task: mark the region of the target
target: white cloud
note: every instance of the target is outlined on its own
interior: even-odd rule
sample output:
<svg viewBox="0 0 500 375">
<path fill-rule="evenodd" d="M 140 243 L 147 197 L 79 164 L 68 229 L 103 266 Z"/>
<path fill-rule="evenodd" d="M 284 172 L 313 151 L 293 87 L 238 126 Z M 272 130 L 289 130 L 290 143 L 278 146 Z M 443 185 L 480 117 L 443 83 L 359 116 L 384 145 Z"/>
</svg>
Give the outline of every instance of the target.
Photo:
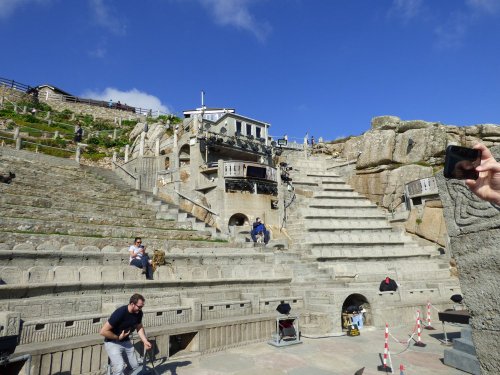
<svg viewBox="0 0 500 375">
<path fill-rule="evenodd" d="M 108 30 L 116 35 L 126 35 L 126 28 L 125 24 L 121 21 L 114 15 L 116 12 L 110 9 L 104 4 L 104 0 L 89 0 L 89 4 L 93 13 L 94 17 L 94 22 L 98 25 Z"/>
<path fill-rule="evenodd" d="M 497 0 L 467 0 L 466 2 L 468 6 L 475 10 L 491 14 L 495 14 L 500 11 L 500 2 Z"/>
<path fill-rule="evenodd" d="M 94 58 L 101 59 L 105 57 L 107 53 L 107 49 L 103 47 L 97 47 L 87 53 L 92 57 Z"/>
<path fill-rule="evenodd" d="M 212 12 L 215 22 L 223 26 L 231 26 L 250 32 L 261 41 L 264 41 L 271 31 L 271 27 L 266 21 L 257 21 L 249 10 L 249 6 L 257 0 L 199 0 L 204 6 Z"/>
<path fill-rule="evenodd" d="M 13 14 L 18 8 L 28 5 L 32 3 L 44 4 L 49 2 L 52 0 L 0 0 L 0 18 L 7 18 Z"/>
<path fill-rule="evenodd" d="M 94 99 L 98 100 L 118 102 L 119 101 L 124 104 L 145 109 L 151 109 L 154 111 L 158 110 L 165 113 L 173 113 L 167 105 L 162 104 L 160 99 L 155 96 L 145 93 L 134 88 L 128 91 L 121 91 L 115 88 L 109 87 L 100 92 L 89 90 L 80 95 L 81 97 Z"/>
<path fill-rule="evenodd" d="M 457 48 L 461 46 L 464 38 L 470 25 L 470 17 L 463 13 L 459 12 L 455 13 L 444 23 L 435 28 L 434 32 L 435 32 L 437 38 L 436 43 L 437 47 L 447 49 L 453 48 Z"/>
<path fill-rule="evenodd" d="M 389 11 L 389 16 L 399 18 L 404 22 L 406 22 L 417 17 L 421 13 L 422 9 L 422 0 L 393 0 L 392 6 Z"/>
</svg>

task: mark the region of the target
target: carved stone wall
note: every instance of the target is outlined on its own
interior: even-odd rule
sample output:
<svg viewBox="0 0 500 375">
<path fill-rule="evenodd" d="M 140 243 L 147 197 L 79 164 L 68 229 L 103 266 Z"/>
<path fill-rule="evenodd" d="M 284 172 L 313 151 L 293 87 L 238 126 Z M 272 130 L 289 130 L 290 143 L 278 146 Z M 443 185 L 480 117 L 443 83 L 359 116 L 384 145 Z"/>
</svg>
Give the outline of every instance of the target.
<svg viewBox="0 0 500 375">
<path fill-rule="evenodd" d="M 444 214 L 450 240 L 450 248 L 459 268 L 459 277 L 466 307 L 471 313 L 471 326 L 473 330 L 473 338 L 483 374 L 500 374 L 500 362 L 497 357 L 500 352 L 500 301 L 499 297 L 500 283 L 500 209 L 476 197 L 461 181 L 453 180 L 446 181 L 440 173 L 437 180 L 444 209 Z M 497 161 L 500 155 L 500 145 L 492 149 Z"/>
</svg>

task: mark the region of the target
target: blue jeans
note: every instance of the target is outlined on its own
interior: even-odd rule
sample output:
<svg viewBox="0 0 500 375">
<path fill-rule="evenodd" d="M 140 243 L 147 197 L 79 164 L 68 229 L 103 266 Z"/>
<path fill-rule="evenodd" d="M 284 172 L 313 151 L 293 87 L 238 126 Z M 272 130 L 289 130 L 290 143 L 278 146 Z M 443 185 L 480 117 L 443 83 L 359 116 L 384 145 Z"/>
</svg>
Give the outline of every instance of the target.
<svg viewBox="0 0 500 375">
<path fill-rule="evenodd" d="M 149 259 L 148 255 L 144 254 L 141 258 L 133 258 L 131 262 L 130 261 L 130 265 L 140 268 L 146 271 L 146 278 L 150 280 L 154 279 L 153 278 L 153 272 L 152 267 L 149 263 Z"/>
<path fill-rule="evenodd" d="M 135 354 L 135 350 L 130 340 L 121 341 L 110 341 L 104 343 L 105 349 L 107 353 L 111 363 L 111 375 L 123 375 L 128 361 L 128 372 L 132 372 L 139 367 Z"/>
</svg>

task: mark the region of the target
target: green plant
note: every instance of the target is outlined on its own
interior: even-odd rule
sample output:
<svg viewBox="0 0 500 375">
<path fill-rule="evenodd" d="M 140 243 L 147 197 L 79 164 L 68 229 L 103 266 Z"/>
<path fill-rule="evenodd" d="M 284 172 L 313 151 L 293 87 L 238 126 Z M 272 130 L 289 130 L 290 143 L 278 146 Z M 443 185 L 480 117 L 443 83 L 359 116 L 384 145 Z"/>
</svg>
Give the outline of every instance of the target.
<svg viewBox="0 0 500 375">
<path fill-rule="evenodd" d="M 419 225 L 422 223 L 422 219 L 421 218 L 417 218 L 416 220 L 416 224 Z"/>
</svg>

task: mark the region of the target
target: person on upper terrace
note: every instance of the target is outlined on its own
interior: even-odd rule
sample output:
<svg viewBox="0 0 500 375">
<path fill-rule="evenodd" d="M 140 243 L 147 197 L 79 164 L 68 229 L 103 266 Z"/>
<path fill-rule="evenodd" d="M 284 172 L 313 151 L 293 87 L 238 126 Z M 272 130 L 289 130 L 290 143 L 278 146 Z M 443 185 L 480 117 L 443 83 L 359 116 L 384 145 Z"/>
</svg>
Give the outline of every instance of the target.
<svg viewBox="0 0 500 375">
<path fill-rule="evenodd" d="M 80 124 L 78 124 L 76 129 L 75 132 L 74 139 L 75 143 L 82 142 L 83 130 Z"/>
<path fill-rule="evenodd" d="M 251 235 L 251 237 L 254 243 L 258 242 L 257 241 L 257 236 L 263 236 L 264 242 L 266 244 L 269 242 L 270 238 L 270 234 L 269 232 L 264 225 L 259 217 L 258 216 L 252 226 Z"/>
<path fill-rule="evenodd" d="M 130 246 L 129 251 L 130 254 L 129 263 L 131 265 L 142 269 L 142 273 L 146 275 L 147 280 L 153 280 L 153 275 L 152 262 L 146 252 L 145 247 L 142 243 L 142 239 L 139 237 L 135 237 L 134 244 Z"/>
<path fill-rule="evenodd" d="M 490 202 L 496 206 L 500 206 L 500 162 L 496 161 L 491 152 L 485 145 L 478 143 L 473 148 L 481 151 L 481 161 L 480 165 L 476 167 L 476 171 L 479 172 L 479 176 L 477 180 L 466 180 L 465 183 L 474 194 L 483 200 Z"/>
</svg>

